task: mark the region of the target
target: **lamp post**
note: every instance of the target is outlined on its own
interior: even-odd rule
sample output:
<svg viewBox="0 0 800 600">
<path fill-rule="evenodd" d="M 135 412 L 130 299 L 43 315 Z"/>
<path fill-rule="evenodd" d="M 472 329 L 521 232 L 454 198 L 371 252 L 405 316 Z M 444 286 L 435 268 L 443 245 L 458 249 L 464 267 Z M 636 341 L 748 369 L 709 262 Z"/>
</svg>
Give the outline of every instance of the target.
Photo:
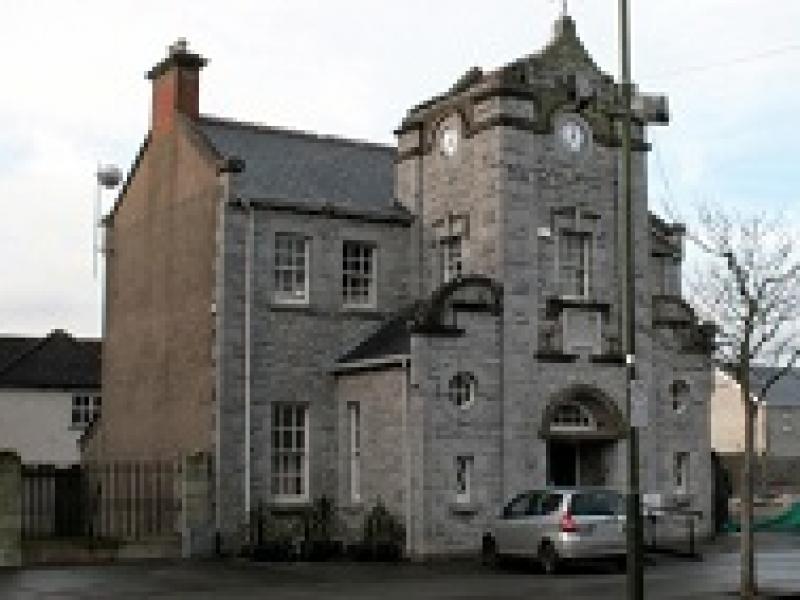
<svg viewBox="0 0 800 600">
<path fill-rule="evenodd" d="M 639 465 L 639 439 L 634 417 L 634 403 L 640 400 L 634 397 L 636 382 L 635 345 L 635 290 L 632 187 L 632 145 L 631 140 L 632 118 L 632 94 L 630 47 L 630 10 L 628 0 L 619 0 L 620 65 L 621 69 L 622 102 L 622 213 L 624 221 L 623 278 L 623 313 L 622 317 L 624 353 L 626 357 L 626 409 L 628 420 L 626 514 L 626 543 L 627 555 L 626 596 L 628 600 L 641 600 L 643 596 L 642 518 L 641 511 Z"/>
<path fill-rule="evenodd" d="M 93 228 L 93 278 L 97 280 L 98 264 L 98 255 L 105 252 L 105 245 L 104 240 L 100 238 L 100 230 L 102 226 L 102 198 L 103 190 L 112 190 L 118 187 L 122 179 L 122 173 L 118 166 L 108 164 L 104 165 L 98 164 L 96 175 L 97 186 L 94 207 Z M 101 340 L 105 334 L 105 277 L 101 282 L 101 300 L 100 304 L 101 316 Z"/>
</svg>

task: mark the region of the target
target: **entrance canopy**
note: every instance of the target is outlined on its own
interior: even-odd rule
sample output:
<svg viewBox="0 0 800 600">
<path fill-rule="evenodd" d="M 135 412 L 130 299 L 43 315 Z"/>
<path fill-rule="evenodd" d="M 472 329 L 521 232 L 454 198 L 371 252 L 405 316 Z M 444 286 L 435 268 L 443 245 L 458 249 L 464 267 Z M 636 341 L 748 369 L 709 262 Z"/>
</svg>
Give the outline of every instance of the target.
<svg viewBox="0 0 800 600">
<path fill-rule="evenodd" d="M 548 405 L 543 416 L 540 437 L 550 440 L 615 440 L 625 437 L 625 419 L 613 401 L 605 393 L 591 386 L 577 385 L 568 388 L 556 395 Z"/>
</svg>

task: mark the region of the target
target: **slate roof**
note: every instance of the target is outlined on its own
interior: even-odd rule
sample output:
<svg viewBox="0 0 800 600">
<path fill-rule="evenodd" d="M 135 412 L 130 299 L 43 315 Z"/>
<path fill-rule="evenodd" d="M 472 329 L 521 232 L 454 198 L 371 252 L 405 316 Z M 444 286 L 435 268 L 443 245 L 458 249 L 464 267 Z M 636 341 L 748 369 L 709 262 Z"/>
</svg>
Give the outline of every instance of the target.
<svg viewBox="0 0 800 600">
<path fill-rule="evenodd" d="M 406 310 L 396 314 L 383 323 L 380 327 L 367 337 L 353 349 L 339 359 L 338 363 L 347 363 L 365 360 L 377 359 L 395 355 L 405 355 L 410 353 L 410 330 L 409 326 L 410 312 Z"/>
<path fill-rule="evenodd" d="M 99 340 L 80 340 L 61 330 L 55 330 L 43 338 L 28 338 L 8 336 L 0 337 L 0 388 L 57 389 L 91 389 L 100 387 L 101 377 L 101 345 Z"/>
<path fill-rule="evenodd" d="M 767 406 L 774 406 L 783 407 L 794 406 L 800 408 L 800 369 L 794 369 L 779 379 L 775 384 L 771 386 L 767 392 L 765 400 Z M 759 367 L 751 368 L 753 383 L 756 389 L 760 388 L 781 370 L 774 367 Z"/>
<path fill-rule="evenodd" d="M 209 116 L 202 116 L 193 123 L 222 159 L 239 158 L 245 161 L 245 171 L 237 177 L 236 195 L 249 200 L 280 200 L 331 203 L 360 209 L 398 211 L 394 198 L 393 180 L 395 148 L 388 146 L 261 125 L 237 122 Z"/>
</svg>

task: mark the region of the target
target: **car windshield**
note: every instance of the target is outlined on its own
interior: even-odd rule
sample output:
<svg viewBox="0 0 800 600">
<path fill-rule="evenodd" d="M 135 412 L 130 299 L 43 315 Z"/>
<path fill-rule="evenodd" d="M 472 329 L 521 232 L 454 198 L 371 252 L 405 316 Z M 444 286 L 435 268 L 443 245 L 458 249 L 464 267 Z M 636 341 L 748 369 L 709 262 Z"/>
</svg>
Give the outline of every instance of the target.
<svg viewBox="0 0 800 600">
<path fill-rule="evenodd" d="M 583 492 L 573 496 L 571 504 L 571 514 L 581 516 L 610 516 L 622 514 L 623 505 L 621 494 L 609 491 L 594 491 L 592 492 Z"/>
</svg>

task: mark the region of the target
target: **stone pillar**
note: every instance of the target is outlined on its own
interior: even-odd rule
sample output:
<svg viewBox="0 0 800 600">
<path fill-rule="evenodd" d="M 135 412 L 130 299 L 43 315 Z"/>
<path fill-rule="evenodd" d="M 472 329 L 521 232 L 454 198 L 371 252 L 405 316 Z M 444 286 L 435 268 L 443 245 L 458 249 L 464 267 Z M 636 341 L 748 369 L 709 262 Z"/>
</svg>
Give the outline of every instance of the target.
<svg viewBox="0 0 800 600">
<path fill-rule="evenodd" d="M 212 508 L 212 471 L 210 454 L 203 452 L 199 452 L 183 458 L 181 473 L 181 513 L 182 557 L 186 558 L 211 556 L 214 551 L 214 522 Z"/>
<path fill-rule="evenodd" d="M 21 459 L 14 451 L 0 450 L 0 567 L 20 567 L 22 562 L 21 549 L 22 515 L 21 495 L 22 491 Z"/>
</svg>

